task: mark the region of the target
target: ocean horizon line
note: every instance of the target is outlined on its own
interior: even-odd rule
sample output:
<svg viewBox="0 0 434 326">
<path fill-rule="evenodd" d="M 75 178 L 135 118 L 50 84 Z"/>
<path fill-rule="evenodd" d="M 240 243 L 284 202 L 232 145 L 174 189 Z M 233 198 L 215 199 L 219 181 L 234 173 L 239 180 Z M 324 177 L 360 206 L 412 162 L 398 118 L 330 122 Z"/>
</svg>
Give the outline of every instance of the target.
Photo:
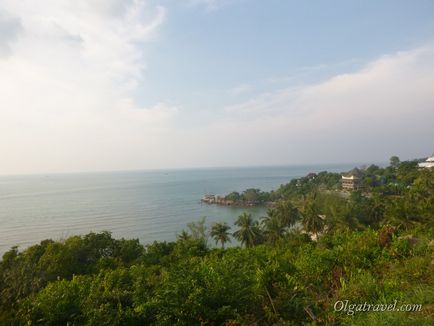
<svg viewBox="0 0 434 326">
<path fill-rule="evenodd" d="M 235 165 L 213 166 L 182 167 L 145 168 L 135 169 L 104 170 L 67 171 L 63 172 L 44 172 L 26 173 L 0 174 L 0 178 L 5 177 L 14 177 L 37 176 L 67 175 L 99 174 L 124 173 L 153 172 L 160 172 L 171 171 L 175 172 L 201 170 L 215 170 L 238 169 L 272 168 L 299 167 L 310 167 L 333 166 L 345 166 L 354 165 L 354 167 L 360 167 L 366 165 L 368 166 L 373 164 L 381 166 L 387 165 L 388 161 L 377 161 L 369 162 L 330 162 L 308 163 L 269 164 L 263 165 Z"/>
</svg>

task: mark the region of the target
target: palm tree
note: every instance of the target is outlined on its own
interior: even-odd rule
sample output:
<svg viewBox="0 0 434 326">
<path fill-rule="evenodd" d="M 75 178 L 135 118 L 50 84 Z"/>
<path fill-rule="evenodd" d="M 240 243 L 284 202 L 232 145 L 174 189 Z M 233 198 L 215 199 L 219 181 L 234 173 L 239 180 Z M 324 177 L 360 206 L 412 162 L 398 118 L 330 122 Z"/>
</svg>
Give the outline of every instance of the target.
<svg viewBox="0 0 434 326">
<path fill-rule="evenodd" d="M 324 226 L 324 221 L 323 217 L 320 213 L 315 203 L 316 193 L 309 199 L 308 199 L 305 205 L 302 222 L 305 231 L 309 232 L 315 235 L 315 238 L 318 239 L 318 234 L 323 230 Z"/>
<path fill-rule="evenodd" d="M 311 215 L 305 215 L 302 222 L 305 230 L 315 235 L 315 239 L 318 239 L 318 234 L 322 231 L 324 226 L 324 222 L 321 216 L 317 214 L 313 214 Z"/>
<path fill-rule="evenodd" d="M 224 248 L 224 244 L 231 241 L 230 239 L 230 235 L 228 231 L 231 227 L 225 223 L 216 223 L 212 226 L 210 235 L 215 239 L 216 243 L 220 242 L 222 246 L 223 250 Z"/>
<path fill-rule="evenodd" d="M 181 233 L 177 235 L 177 239 L 180 241 L 187 241 L 192 239 L 192 237 L 189 233 L 184 230 L 183 229 Z"/>
<path fill-rule="evenodd" d="M 247 247 L 252 247 L 259 242 L 261 235 L 260 229 L 258 225 L 258 221 L 253 220 L 252 215 L 245 212 L 239 216 L 235 223 L 240 229 L 232 234 L 237 239 L 243 244 Z"/>
<path fill-rule="evenodd" d="M 300 217 L 299 212 L 297 208 L 293 206 L 291 202 L 287 200 L 286 201 L 282 200 L 278 202 L 277 202 L 275 207 L 276 213 L 282 224 L 286 227 L 290 227 L 294 225 Z"/>
<path fill-rule="evenodd" d="M 267 216 L 262 217 L 261 221 L 267 240 L 274 244 L 278 239 L 282 238 L 287 229 L 285 225 L 279 215 L 277 209 L 272 208 L 267 211 Z"/>
<path fill-rule="evenodd" d="M 199 221 L 195 222 L 192 222 L 187 224 L 187 228 L 189 229 L 192 239 L 197 240 L 202 240 L 206 243 L 208 239 L 207 228 L 205 224 L 206 222 L 206 217 L 202 217 Z"/>
</svg>

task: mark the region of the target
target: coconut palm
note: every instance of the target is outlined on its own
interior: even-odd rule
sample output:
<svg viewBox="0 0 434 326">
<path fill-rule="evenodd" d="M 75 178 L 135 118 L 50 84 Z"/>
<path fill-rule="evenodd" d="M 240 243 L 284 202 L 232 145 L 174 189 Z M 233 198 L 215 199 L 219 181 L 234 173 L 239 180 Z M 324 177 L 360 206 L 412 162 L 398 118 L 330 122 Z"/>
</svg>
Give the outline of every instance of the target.
<svg viewBox="0 0 434 326">
<path fill-rule="evenodd" d="M 261 233 L 260 229 L 258 225 L 258 221 L 253 220 L 252 215 L 245 212 L 239 216 L 235 223 L 240 229 L 233 233 L 233 236 L 237 239 L 244 245 L 247 247 L 252 247 L 259 242 L 261 237 Z"/>
<path fill-rule="evenodd" d="M 222 248 L 224 248 L 224 244 L 231 241 L 229 232 L 230 226 L 225 223 L 216 223 L 212 226 L 210 235 L 215 239 L 216 243 L 220 242 L 222 246 Z"/>
<path fill-rule="evenodd" d="M 208 234 L 206 224 L 206 217 L 202 217 L 199 221 L 196 222 L 192 222 L 187 224 L 187 228 L 189 229 L 192 239 L 197 240 L 201 240 L 205 242 L 206 243 L 208 239 Z"/>
<path fill-rule="evenodd" d="M 324 221 L 323 216 L 320 215 L 314 204 L 315 203 L 308 203 L 305 208 L 302 221 L 303 227 L 306 231 L 311 233 L 315 235 L 315 239 L 318 239 L 318 233 L 320 233 L 324 228 Z"/>
<path fill-rule="evenodd" d="M 177 235 L 177 239 L 180 241 L 187 241 L 192 239 L 192 237 L 189 233 L 184 230 L 183 229 L 181 233 Z"/>
<path fill-rule="evenodd" d="M 315 194 L 308 199 L 305 205 L 303 213 L 302 223 L 305 230 L 306 231 L 314 234 L 316 239 L 318 239 L 318 234 L 323 230 L 324 226 L 324 218 L 320 213 L 315 203 L 316 194 Z"/>
<path fill-rule="evenodd" d="M 290 227 L 294 225 L 298 220 L 300 216 L 297 208 L 293 206 L 291 202 L 287 200 L 286 201 L 280 200 L 282 201 L 277 202 L 275 206 L 276 214 L 281 221 L 281 224 L 286 227 Z"/>
<path fill-rule="evenodd" d="M 267 211 L 267 215 L 261 218 L 261 222 L 265 235 L 268 241 L 274 244 L 278 241 L 278 239 L 282 238 L 285 233 L 287 228 L 280 217 L 277 210 L 272 208 Z"/>
</svg>

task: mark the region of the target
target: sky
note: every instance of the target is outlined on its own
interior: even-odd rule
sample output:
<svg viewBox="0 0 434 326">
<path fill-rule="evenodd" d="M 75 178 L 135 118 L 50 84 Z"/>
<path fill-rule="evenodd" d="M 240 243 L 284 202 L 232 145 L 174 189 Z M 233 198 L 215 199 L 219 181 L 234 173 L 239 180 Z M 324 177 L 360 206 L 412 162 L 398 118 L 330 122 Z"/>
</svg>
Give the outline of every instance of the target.
<svg viewBox="0 0 434 326">
<path fill-rule="evenodd" d="M 0 175 L 18 174 L 209 167 L 308 164 L 362 162 L 383 162 L 396 154 L 402 159 L 426 157 L 434 152 L 434 1 L 380 1 L 204 0 L 0 0 Z"/>
</svg>

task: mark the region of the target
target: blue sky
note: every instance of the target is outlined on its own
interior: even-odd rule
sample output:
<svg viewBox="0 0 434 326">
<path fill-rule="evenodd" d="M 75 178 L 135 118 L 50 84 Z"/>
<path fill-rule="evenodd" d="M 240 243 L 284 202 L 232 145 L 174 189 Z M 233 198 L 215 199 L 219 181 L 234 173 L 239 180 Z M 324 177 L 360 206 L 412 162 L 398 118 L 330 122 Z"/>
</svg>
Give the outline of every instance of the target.
<svg viewBox="0 0 434 326">
<path fill-rule="evenodd" d="M 279 0 L 44 0 L 37 3 L 31 0 L 5 0 L 0 3 L 0 87 L 6 95 L 0 96 L 0 174 L 117 170 L 160 168 L 386 161 L 393 154 L 406 159 L 431 155 L 433 150 L 434 86 L 434 1 L 299 1 Z"/>
<path fill-rule="evenodd" d="M 159 41 L 151 46 L 146 57 L 148 66 L 144 83 L 140 89 L 139 100 L 148 105 L 163 98 L 170 102 L 185 102 L 191 108 L 220 106 L 234 100 L 238 96 L 228 96 L 225 91 L 243 86 L 251 86 L 250 93 L 320 80 L 337 73 L 351 71 L 384 54 L 419 46 L 434 37 L 434 3 L 429 1 L 410 2 L 406 1 L 317 1 L 314 5 L 308 1 L 239 1 L 228 1 L 220 8 L 209 10 L 205 0 L 203 5 L 189 6 L 172 1 L 166 2 L 170 9 L 167 22 L 161 29 Z M 234 95 L 247 95 L 234 92 Z"/>
</svg>

